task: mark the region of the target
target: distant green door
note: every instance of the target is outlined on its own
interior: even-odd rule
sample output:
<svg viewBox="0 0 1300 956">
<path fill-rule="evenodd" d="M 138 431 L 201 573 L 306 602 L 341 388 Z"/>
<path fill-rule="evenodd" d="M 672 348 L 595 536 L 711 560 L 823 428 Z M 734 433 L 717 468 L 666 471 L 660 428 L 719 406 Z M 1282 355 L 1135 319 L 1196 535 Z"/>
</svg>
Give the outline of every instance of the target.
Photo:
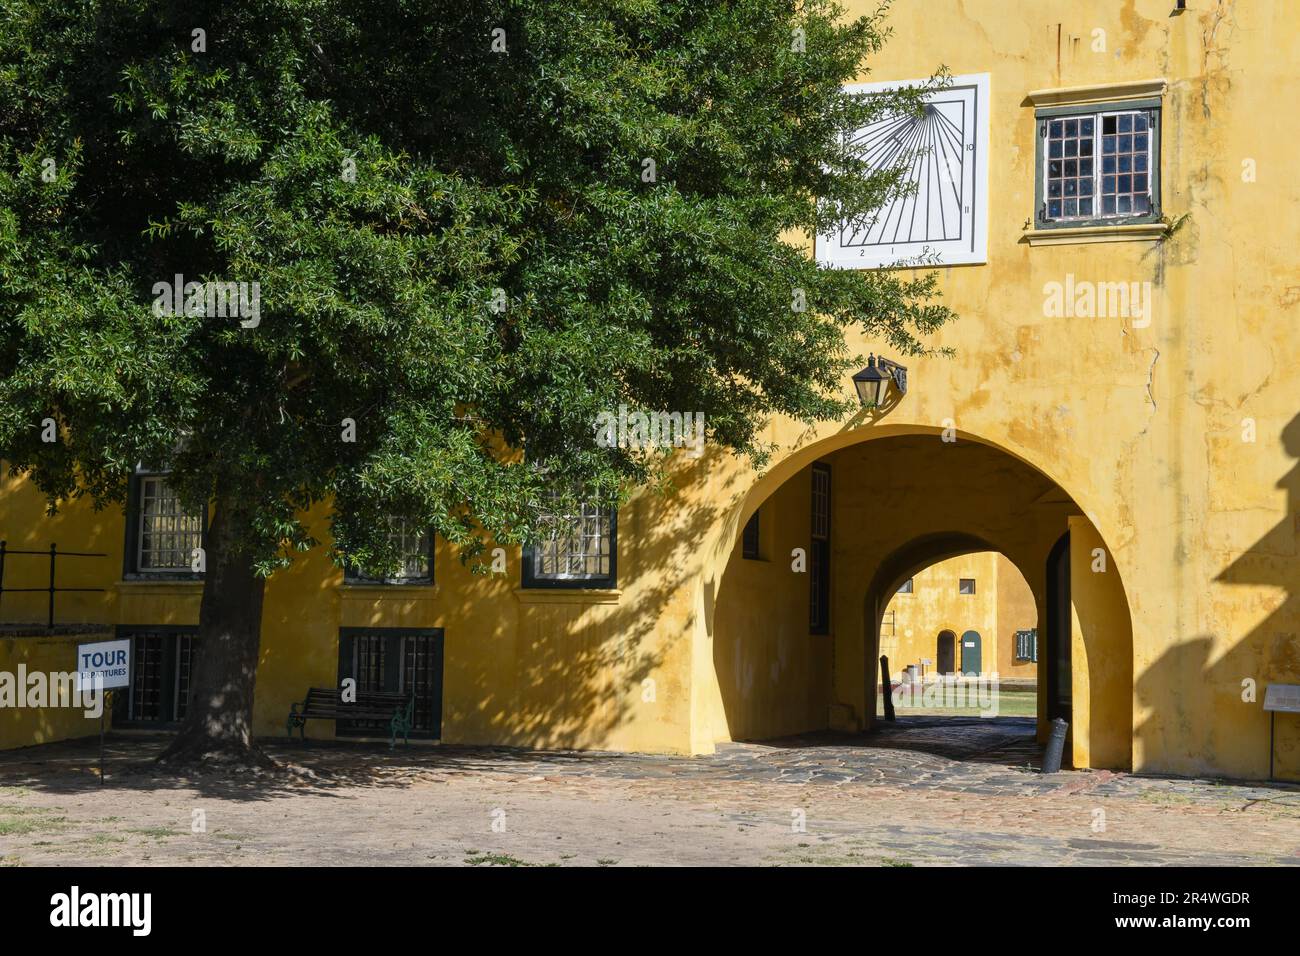
<svg viewBox="0 0 1300 956">
<path fill-rule="evenodd" d="M 981 638 L 978 632 L 970 630 L 963 633 L 961 640 L 961 671 L 963 675 L 977 676 L 981 671 Z"/>
</svg>

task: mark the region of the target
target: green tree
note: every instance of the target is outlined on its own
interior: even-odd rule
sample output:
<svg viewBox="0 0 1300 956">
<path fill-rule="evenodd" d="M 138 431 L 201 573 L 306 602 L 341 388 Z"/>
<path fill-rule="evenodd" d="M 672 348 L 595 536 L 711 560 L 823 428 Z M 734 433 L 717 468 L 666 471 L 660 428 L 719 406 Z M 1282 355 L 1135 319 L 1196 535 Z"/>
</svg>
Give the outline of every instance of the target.
<svg viewBox="0 0 1300 956">
<path fill-rule="evenodd" d="M 531 532 L 545 486 L 613 499 L 653 477 L 663 461 L 593 441 L 596 416 L 619 406 L 704 411 L 712 444 L 762 458 L 755 436 L 773 413 L 812 421 L 844 415 L 845 329 L 856 325 L 910 355 L 951 314 L 936 302 L 932 275 L 820 270 L 794 237 L 878 207 L 901 173 L 869 173 L 844 136 L 884 110 L 917 110 L 918 92 L 869 101 L 843 92 L 885 40 L 880 15 L 852 20 L 827 1 L 487 0 L 472 3 L 405 0 L 0 0 L 0 455 L 47 494 L 52 506 L 87 495 L 99 506 L 121 502 L 136 462 L 167 467 L 186 501 L 211 505 L 192 707 L 167 759 L 257 756 L 249 735 L 265 578 L 314 543 L 301 520 L 305 509 L 329 501 L 334 560 L 385 569 L 397 561 L 382 532 L 389 513 L 424 523 L 475 559 L 485 541 L 520 542 Z M 156 308 L 157 282 L 258 282 L 258 320 Z M 41 441 L 42 421 L 57 422 L 58 442 Z M 791 309 L 798 289 L 809 308 Z"/>
</svg>

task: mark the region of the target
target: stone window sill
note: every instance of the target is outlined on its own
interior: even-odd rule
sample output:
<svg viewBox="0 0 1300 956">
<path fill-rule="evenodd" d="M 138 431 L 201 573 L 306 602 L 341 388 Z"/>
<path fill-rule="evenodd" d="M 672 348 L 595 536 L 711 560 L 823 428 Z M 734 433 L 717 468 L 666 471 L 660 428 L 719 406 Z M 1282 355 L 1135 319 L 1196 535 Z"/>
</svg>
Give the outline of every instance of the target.
<svg viewBox="0 0 1300 956">
<path fill-rule="evenodd" d="M 167 578 L 144 579 L 138 578 L 130 578 L 118 581 L 115 586 L 118 590 L 144 594 L 153 593 L 174 593 L 178 590 L 202 592 L 204 583 L 203 579 Z"/>
<path fill-rule="evenodd" d="M 1022 240 L 1031 246 L 1040 246 L 1132 241 L 1159 241 L 1168 234 L 1169 226 L 1165 221 L 1132 225 L 1069 227 L 1025 231 Z"/>
<path fill-rule="evenodd" d="M 390 585 L 375 583 L 345 583 L 338 586 L 338 591 L 344 600 L 370 601 L 379 599 L 398 600 L 433 600 L 438 597 L 440 589 L 436 584 L 398 584 Z"/>
<path fill-rule="evenodd" d="M 579 605 L 602 604 L 608 605 L 621 603 L 622 589 L 601 589 L 517 588 L 513 591 L 521 604 L 562 604 Z"/>
</svg>

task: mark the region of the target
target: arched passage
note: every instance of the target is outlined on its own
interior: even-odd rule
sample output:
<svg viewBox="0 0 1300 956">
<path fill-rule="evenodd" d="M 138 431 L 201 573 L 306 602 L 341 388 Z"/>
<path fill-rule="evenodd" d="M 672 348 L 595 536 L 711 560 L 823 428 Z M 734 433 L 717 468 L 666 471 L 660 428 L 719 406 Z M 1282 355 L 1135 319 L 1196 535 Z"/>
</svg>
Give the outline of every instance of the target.
<svg viewBox="0 0 1300 956">
<path fill-rule="evenodd" d="M 775 469 L 783 480 L 756 482 L 738 509 L 731 549 L 718 576 L 708 621 L 717 691 L 716 739 L 755 739 L 827 728 L 867 730 L 875 719 L 880 621 L 891 596 L 911 574 L 940 560 L 976 551 L 999 551 L 1013 563 L 1032 588 L 1040 622 L 1048 609 L 1048 554 L 1066 532 L 1074 531 L 1080 547 L 1108 549 L 1075 500 L 1043 471 L 989 443 L 970 439 L 948 442 L 937 433 L 920 431 L 845 442 L 842 436 L 804 452 Z M 1132 703 L 1131 623 L 1119 572 L 1111 558 L 1107 574 L 1074 586 L 1069 647 L 1074 702 L 1073 751 L 1076 765 L 1119 768 L 1131 765 Z M 808 554 L 813 520 L 811 465 L 831 475 L 831 515 L 827 567 L 801 566 L 797 556 Z M 740 516 L 746 518 L 759 509 L 767 559 L 759 562 L 739 555 Z M 829 621 L 824 635 L 809 632 L 809 594 L 825 583 L 814 576 L 829 575 Z M 1040 733 L 1045 733 L 1044 687 L 1040 681 Z M 1090 681 L 1088 676 L 1105 671 L 1105 681 Z"/>
</svg>

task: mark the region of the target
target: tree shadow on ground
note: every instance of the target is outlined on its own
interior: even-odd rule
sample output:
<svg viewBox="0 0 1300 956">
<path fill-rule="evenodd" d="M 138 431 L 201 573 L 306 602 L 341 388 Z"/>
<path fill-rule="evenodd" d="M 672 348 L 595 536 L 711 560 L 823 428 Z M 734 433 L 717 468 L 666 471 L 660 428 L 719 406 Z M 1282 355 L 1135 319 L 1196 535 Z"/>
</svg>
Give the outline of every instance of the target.
<svg viewBox="0 0 1300 956">
<path fill-rule="evenodd" d="M 458 775 L 581 773 L 632 756 L 605 752 L 552 751 L 443 745 L 388 748 L 385 744 L 313 740 L 306 745 L 280 740 L 259 740 L 260 746 L 282 766 L 274 770 L 217 770 L 181 776 L 152 762 L 173 738 L 166 734 L 110 734 L 105 743 L 104 780 L 100 783 L 98 738 L 83 738 L 0 753 L 0 786 L 20 787 L 52 794 L 88 796 L 107 791 L 147 793 L 194 790 L 202 797 L 241 801 L 256 801 L 296 795 L 337 796 L 358 788 L 406 788 L 422 783 L 441 782 Z"/>
</svg>

